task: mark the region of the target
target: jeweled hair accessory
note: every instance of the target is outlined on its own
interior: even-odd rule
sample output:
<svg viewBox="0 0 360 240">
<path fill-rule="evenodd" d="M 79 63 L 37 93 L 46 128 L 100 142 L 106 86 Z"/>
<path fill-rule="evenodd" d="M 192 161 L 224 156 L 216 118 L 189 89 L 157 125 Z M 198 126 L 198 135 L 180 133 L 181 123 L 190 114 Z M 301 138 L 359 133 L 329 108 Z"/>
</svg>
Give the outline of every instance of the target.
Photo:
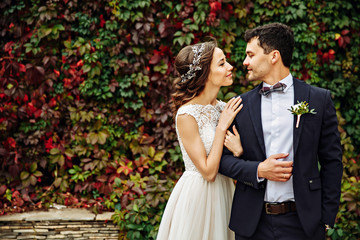
<svg viewBox="0 0 360 240">
<path fill-rule="evenodd" d="M 190 64 L 189 69 L 186 74 L 181 75 L 181 80 L 180 82 L 182 83 L 193 78 L 196 74 L 195 73 L 196 71 L 201 70 L 200 62 L 201 54 L 204 49 L 205 43 L 202 43 L 201 46 L 192 46 L 192 48 L 194 55 L 193 62 L 194 63 Z"/>
</svg>

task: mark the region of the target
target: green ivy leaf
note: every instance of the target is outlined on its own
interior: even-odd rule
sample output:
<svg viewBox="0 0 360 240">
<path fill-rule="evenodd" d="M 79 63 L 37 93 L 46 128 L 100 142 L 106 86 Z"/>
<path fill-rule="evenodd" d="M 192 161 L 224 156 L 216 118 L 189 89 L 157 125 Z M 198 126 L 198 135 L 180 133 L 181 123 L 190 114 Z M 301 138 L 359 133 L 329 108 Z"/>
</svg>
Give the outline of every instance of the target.
<svg viewBox="0 0 360 240">
<path fill-rule="evenodd" d="M 61 154 L 57 154 L 59 155 L 56 155 L 52 157 L 50 162 L 53 163 L 57 163 L 61 166 L 63 166 L 65 162 L 65 159 L 63 155 Z"/>
<path fill-rule="evenodd" d="M 173 36 L 176 37 L 182 36 L 183 32 L 182 34 L 182 31 L 179 31 L 175 32 Z"/>
<path fill-rule="evenodd" d="M 86 47 L 84 46 L 80 46 L 79 50 L 80 54 L 80 55 L 84 55 L 86 51 Z"/>
<path fill-rule="evenodd" d="M 50 151 L 51 156 L 52 155 L 55 155 L 60 154 L 60 150 L 56 148 L 52 148 Z"/>
<path fill-rule="evenodd" d="M 137 204 L 134 204 L 133 206 L 133 210 L 137 212 L 139 212 L 139 209 Z"/>
<path fill-rule="evenodd" d="M 93 145 L 97 143 L 99 138 L 98 136 L 99 135 L 94 132 L 90 132 L 92 133 L 89 133 L 86 139 L 87 141 L 87 143 L 89 143 Z"/>
<path fill-rule="evenodd" d="M 22 181 L 22 183 L 23 187 L 27 187 L 30 186 L 31 182 L 30 183 L 30 178 L 25 179 L 27 180 Z"/>
<path fill-rule="evenodd" d="M 33 175 L 31 175 L 29 179 L 31 185 L 36 185 L 37 181 L 37 178 Z"/>
<path fill-rule="evenodd" d="M 37 164 L 35 162 L 31 164 L 30 167 L 30 172 L 33 173 L 35 172 L 37 168 Z"/>
<path fill-rule="evenodd" d="M 150 146 L 148 150 L 148 154 L 152 159 L 154 157 L 155 153 L 155 148 L 151 146 Z"/>
<path fill-rule="evenodd" d="M 41 29 L 42 31 L 41 30 L 42 34 L 42 37 L 48 36 L 52 31 L 54 29 L 50 28 L 45 28 Z"/>
<path fill-rule="evenodd" d="M 66 149 L 64 153 L 65 153 L 65 155 L 71 158 L 75 155 L 74 154 L 72 150 L 70 149 Z"/>
<path fill-rule="evenodd" d="M 71 40 L 65 40 L 64 42 L 64 46 L 69 49 L 71 49 Z"/>
<path fill-rule="evenodd" d="M 105 144 L 106 140 L 108 136 L 108 133 L 104 131 L 100 131 L 98 134 L 98 140 L 101 145 Z"/>
<path fill-rule="evenodd" d="M 22 171 L 20 174 L 20 179 L 23 180 L 28 179 L 30 174 L 29 173 L 29 172 Z"/>
<path fill-rule="evenodd" d="M 160 151 L 156 153 L 153 158 L 155 162 L 156 161 L 160 161 L 164 158 L 162 157 L 166 154 L 165 153 Z"/>
<path fill-rule="evenodd" d="M 140 55 L 141 51 L 140 48 L 134 47 L 132 48 L 133 52 L 137 55 Z"/>
<path fill-rule="evenodd" d="M 59 177 L 58 179 L 57 177 L 53 183 L 55 187 L 59 187 L 62 181 L 62 178 Z"/>
<path fill-rule="evenodd" d="M 89 64 L 84 64 L 82 68 L 83 72 L 86 73 L 90 71 L 91 69 L 91 65 Z"/>
</svg>

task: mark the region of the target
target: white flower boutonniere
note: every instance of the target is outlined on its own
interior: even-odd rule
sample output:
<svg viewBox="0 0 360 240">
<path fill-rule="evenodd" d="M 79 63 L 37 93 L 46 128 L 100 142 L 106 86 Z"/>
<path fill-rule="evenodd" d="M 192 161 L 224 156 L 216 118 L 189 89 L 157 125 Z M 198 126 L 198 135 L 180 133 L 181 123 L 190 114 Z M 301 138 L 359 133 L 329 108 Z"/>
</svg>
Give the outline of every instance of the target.
<svg viewBox="0 0 360 240">
<path fill-rule="evenodd" d="M 301 114 L 302 115 L 307 113 L 316 114 L 315 109 L 313 109 L 309 110 L 308 102 L 307 104 L 306 101 L 301 102 L 297 101 L 299 103 L 293 106 L 292 105 L 290 109 L 288 109 L 293 115 L 297 115 L 296 129 L 297 128 L 298 128 L 300 121 Z"/>
</svg>

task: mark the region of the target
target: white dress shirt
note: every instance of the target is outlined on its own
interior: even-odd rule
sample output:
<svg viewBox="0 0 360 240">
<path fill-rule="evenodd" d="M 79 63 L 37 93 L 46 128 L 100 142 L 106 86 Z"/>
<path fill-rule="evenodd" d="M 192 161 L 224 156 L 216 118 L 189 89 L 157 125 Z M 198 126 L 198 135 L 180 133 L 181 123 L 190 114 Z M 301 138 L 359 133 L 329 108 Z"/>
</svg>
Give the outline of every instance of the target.
<svg viewBox="0 0 360 240">
<path fill-rule="evenodd" d="M 278 159 L 278 161 L 293 161 L 293 127 L 294 117 L 288 109 L 294 104 L 294 95 L 293 78 L 291 74 L 290 74 L 279 82 L 285 83 L 287 87 L 283 91 L 275 91 L 267 96 L 261 96 L 261 114 L 266 154 L 267 159 L 271 155 L 279 153 L 289 153 L 288 157 L 284 159 Z M 269 202 L 275 202 L 294 201 L 293 184 L 293 177 L 291 177 L 287 182 L 267 181 L 267 183 L 264 201 Z M 269 84 L 263 83 L 263 86 L 269 87 Z"/>
</svg>

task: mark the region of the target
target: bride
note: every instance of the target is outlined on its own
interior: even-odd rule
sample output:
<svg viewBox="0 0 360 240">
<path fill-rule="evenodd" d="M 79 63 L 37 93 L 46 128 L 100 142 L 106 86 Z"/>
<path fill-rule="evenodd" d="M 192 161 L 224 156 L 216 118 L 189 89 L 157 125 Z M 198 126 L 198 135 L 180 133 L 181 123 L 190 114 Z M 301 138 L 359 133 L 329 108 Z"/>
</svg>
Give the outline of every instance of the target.
<svg viewBox="0 0 360 240">
<path fill-rule="evenodd" d="M 233 132 L 227 131 L 237 113 L 242 109 L 241 97 L 231 99 L 227 104 L 216 99 L 220 87 L 232 85 L 232 74 L 233 67 L 228 63 L 222 50 L 218 48 L 215 41 L 211 41 L 185 47 L 181 50 L 175 60 L 175 70 L 179 73 L 180 77 L 174 81 L 174 92 L 173 96 L 176 130 L 185 166 L 185 171 L 175 186 L 167 203 L 158 232 L 157 239 L 162 240 L 184 239 L 189 240 L 219 240 L 234 239 L 234 233 L 228 228 L 234 185 L 232 180 L 218 173 L 219 164 L 224 144 L 235 156 L 242 155 L 242 147 L 238 133 L 234 127 Z"/>
</svg>

